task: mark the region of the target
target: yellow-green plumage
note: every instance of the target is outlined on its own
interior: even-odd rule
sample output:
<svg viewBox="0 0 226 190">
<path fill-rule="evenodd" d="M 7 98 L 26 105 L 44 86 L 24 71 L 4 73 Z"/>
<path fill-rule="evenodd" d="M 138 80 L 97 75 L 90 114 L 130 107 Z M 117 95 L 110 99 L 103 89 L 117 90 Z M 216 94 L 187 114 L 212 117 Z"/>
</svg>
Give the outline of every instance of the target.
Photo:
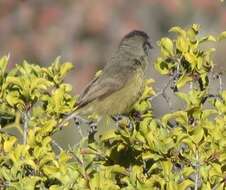
<svg viewBox="0 0 226 190">
<path fill-rule="evenodd" d="M 78 104 L 77 109 L 74 114 L 78 115 L 85 116 L 95 113 L 101 116 L 112 116 L 118 114 L 128 113 L 131 109 L 133 105 L 141 95 L 143 91 L 144 87 L 144 74 L 147 66 L 149 62 L 148 53 L 148 49 L 152 47 L 149 42 L 149 38 L 147 34 L 141 31 L 133 31 L 126 35 L 122 40 L 118 48 L 106 65 L 103 70 L 101 74 L 94 78 L 86 88 L 83 93 L 80 97 Z M 73 116 L 69 116 L 70 119 Z"/>
<path fill-rule="evenodd" d="M 133 76 L 131 76 L 131 79 L 127 81 L 123 88 L 119 90 L 114 92 L 108 96 L 104 98 L 100 99 L 97 99 L 83 107 L 84 108 L 80 109 L 79 114 L 84 115 L 90 114 L 94 112 L 101 116 L 108 115 L 112 115 L 124 113 L 128 113 L 131 109 L 133 105 L 141 95 L 143 91 L 144 87 L 144 71 L 140 68 L 135 72 L 134 71 Z"/>
</svg>

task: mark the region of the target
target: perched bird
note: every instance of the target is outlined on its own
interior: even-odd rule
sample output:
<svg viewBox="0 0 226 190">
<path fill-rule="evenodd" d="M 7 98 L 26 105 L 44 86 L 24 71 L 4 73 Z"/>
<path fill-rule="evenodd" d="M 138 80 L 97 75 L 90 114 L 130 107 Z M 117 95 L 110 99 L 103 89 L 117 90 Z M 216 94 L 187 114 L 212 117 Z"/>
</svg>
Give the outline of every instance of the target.
<svg viewBox="0 0 226 190">
<path fill-rule="evenodd" d="M 95 113 L 101 116 L 113 116 L 116 114 L 125 114 L 131 111 L 133 105 L 138 99 L 141 95 L 143 91 L 144 87 L 145 71 L 149 62 L 149 50 L 152 48 L 149 37 L 145 32 L 136 30 L 131 32 L 124 36 L 119 45 L 117 49 L 105 66 L 100 74 L 98 75 L 90 82 L 81 95 L 76 108 L 75 112 L 68 116 L 66 120 L 70 119 L 77 115 L 82 116 L 86 116 L 90 114 Z"/>
</svg>

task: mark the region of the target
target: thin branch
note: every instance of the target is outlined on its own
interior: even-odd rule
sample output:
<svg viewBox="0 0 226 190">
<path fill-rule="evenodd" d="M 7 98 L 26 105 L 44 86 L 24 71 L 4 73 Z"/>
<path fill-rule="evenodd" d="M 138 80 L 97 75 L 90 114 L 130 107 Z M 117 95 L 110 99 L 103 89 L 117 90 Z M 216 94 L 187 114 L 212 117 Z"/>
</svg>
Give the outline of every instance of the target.
<svg viewBox="0 0 226 190">
<path fill-rule="evenodd" d="M 9 184 L 11 182 L 6 182 L 2 184 L 0 184 L 0 190 L 1 190 L 8 188 L 13 186 Z"/>
<path fill-rule="evenodd" d="M 68 122 L 73 119 L 76 121 L 80 121 L 84 123 L 88 123 L 88 121 L 80 117 L 79 117 L 77 112 L 73 111 L 73 112 L 66 116 L 65 115 L 65 119 L 64 117 L 61 122 L 55 127 L 58 128 L 61 130 L 64 125 Z M 82 136 L 83 136 L 81 132 L 80 134 Z"/>
<path fill-rule="evenodd" d="M 56 127 L 57 128 L 63 129 L 61 128 L 69 121 L 77 116 L 77 113 L 75 112 L 73 112 L 71 113 L 64 118 Z"/>
<path fill-rule="evenodd" d="M 217 190 L 217 189 L 219 186 L 219 184 L 217 184 L 211 189 L 213 190 Z"/>
<path fill-rule="evenodd" d="M 153 96 L 148 99 L 151 101 L 157 97 L 160 96 L 162 96 L 165 100 L 169 106 L 170 110 L 172 106 L 170 100 L 170 98 L 166 95 L 166 91 L 171 84 L 172 82 L 176 83 L 176 80 L 180 74 L 180 66 L 181 58 L 177 58 L 179 59 L 176 59 L 177 65 L 176 70 L 173 74 L 168 81 L 160 91 Z"/>
<path fill-rule="evenodd" d="M 83 173 L 82 171 L 78 172 L 88 181 L 90 178 L 85 169 L 85 165 L 84 161 L 79 158 L 71 149 L 69 152 L 72 156 L 74 159 L 75 160 L 79 163 L 77 164 L 80 164 L 83 169 Z M 83 155 L 82 156 L 83 158 Z"/>
<path fill-rule="evenodd" d="M 197 151 L 196 153 L 196 160 L 195 167 L 196 171 L 195 176 L 195 185 L 194 190 L 198 190 L 199 186 L 199 170 L 200 166 L 199 159 L 199 155 Z"/>
<path fill-rule="evenodd" d="M 61 151 L 63 151 L 63 149 L 56 141 L 52 139 L 52 144 Z"/>
<path fill-rule="evenodd" d="M 78 116 L 74 116 L 74 118 L 73 117 L 70 119 L 74 119 L 75 125 L 76 129 L 78 129 L 78 132 L 82 139 L 83 138 L 85 137 L 80 126 L 80 122 L 84 123 L 88 123 L 86 124 L 90 123 L 86 120 Z"/>
<path fill-rule="evenodd" d="M 75 160 L 82 166 L 84 164 L 82 160 L 71 150 L 69 150 L 69 152 L 74 159 Z"/>
<path fill-rule="evenodd" d="M 191 81 L 189 85 L 190 90 L 194 89 L 193 88 L 193 81 Z"/>
<path fill-rule="evenodd" d="M 172 107 L 172 104 L 169 97 L 165 94 L 167 93 L 163 93 L 162 96 L 164 98 L 168 105 L 171 111 Z"/>
<path fill-rule="evenodd" d="M 149 101 L 151 101 L 160 96 L 162 96 L 167 103 L 170 109 L 171 109 L 172 105 L 170 101 L 170 98 L 167 96 L 166 91 L 171 84 L 175 79 L 176 76 L 175 75 L 171 76 L 171 77 L 161 90 L 153 96 L 149 98 Z"/>
<path fill-rule="evenodd" d="M 74 159 L 75 160 L 77 161 L 80 166 L 81 164 L 82 169 L 83 167 L 83 172 L 81 171 L 79 171 L 80 175 L 83 176 L 84 179 L 88 181 L 89 179 L 89 177 L 85 170 L 85 166 L 83 160 L 81 160 L 78 156 L 73 153 L 75 152 L 70 151 L 70 153 Z M 84 175 L 83 173 L 84 171 Z"/>
<path fill-rule="evenodd" d="M 76 126 L 81 137 L 84 138 L 84 137 L 81 127 L 78 125 Z"/>
<path fill-rule="evenodd" d="M 29 111 L 25 111 L 23 115 L 23 123 L 24 121 L 23 129 L 23 144 L 26 144 L 27 142 L 28 127 L 29 117 Z"/>
<path fill-rule="evenodd" d="M 222 92 L 223 90 L 222 79 L 221 74 L 220 72 L 218 76 L 219 84 L 219 91 Z"/>
<path fill-rule="evenodd" d="M 153 96 L 148 99 L 151 101 L 158 97 L 159 96 L 163 96 L 164 98 L 165 94 L 165 93 L 167 89 L 170 85 L 174 78 L 172 76 L 170 79 L 164 86 L 160 91 Z"/>
<path fill-rule="evenodd" d="M 212 76 L 213 80 L 218 79 L 219 83 L 218 91 L 221 92 L 223 91 L 223 85 L 222 76 L 223 72 L 215 72 L 211 71 L 211 78 Z"/>
</svg>

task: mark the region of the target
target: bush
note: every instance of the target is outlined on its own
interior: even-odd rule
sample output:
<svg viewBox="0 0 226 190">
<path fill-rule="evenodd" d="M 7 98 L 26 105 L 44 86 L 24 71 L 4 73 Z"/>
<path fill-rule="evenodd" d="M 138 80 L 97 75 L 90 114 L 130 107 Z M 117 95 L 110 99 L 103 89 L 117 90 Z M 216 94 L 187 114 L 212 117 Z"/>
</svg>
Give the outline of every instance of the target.
<svg viewBox="0 0 226 190">
<path fill-rule="evenodd" d="M 56 190 L 61 189 L 86 190 L 115 190 L 120 189 L 127 190 L 164 189 L 168 190 L 183 189 L 223 190 L 226 186 L 226 93 L 222 88 L 221 75 L 213 72 L 213 63 L 212 58 L 213 48 L 207 48 L 202 45 L 209 41 L 216 42 L 226 37 L 226 31 L 216 37 L 212 36 L 199 37 L 199 25 L 193 25 L 186 30 L 176 26 L 169 30 L 177 35 L 174 39 L 162 38 L 159 43 L 160 54 L 155 63 L 155 68 L 160 74 L 169 76 L 169 81 L 160 92 L 155 93 L 151 86 L 152 80 L 147 80 L 145 90 L 142 96 L 127 119 L 119 120 L 117 128 L 112 128 L 101 134 L 99 138 L 93 139 L 94 131 L 82 139 L 78 144 L 67 150 L 62 149 L 52 138 L 53 134 L 61 131 L 59 125 L 64 119 L 65 115 L 73 111 L 77 99 L 71 95 L 72 86 L 63 82 L 64 77 L 73 67 L 71 63 L 60 63 L 59 57 L 47 68 L 25 62 L 6 72 L 9 57 L 5 56 L 0 59 L 0 122 L 1 126 L 0 137 L 0 189 L 19 190 L 45 189 Z M 161 95 L 169 102 L 166 92 L 171 89 L 181 99 L 187 104 L 184 109 L 164 114 L 160 119 L 152 116 L 151 100 Z M 210 94 L 210 76 L 215 76 L 219 79 L 220 91 L 214 94 Z M 11 134 L 10 129 L 16 129 L 18 133 Z"/>
</svg>

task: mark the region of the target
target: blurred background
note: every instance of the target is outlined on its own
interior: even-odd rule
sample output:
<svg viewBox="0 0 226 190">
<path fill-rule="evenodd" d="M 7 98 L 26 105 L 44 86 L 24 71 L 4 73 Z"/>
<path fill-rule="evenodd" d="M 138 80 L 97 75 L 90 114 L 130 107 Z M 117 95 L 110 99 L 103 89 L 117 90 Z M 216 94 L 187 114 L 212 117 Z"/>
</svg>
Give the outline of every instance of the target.
<svg viewBox="0 0 226 190">
<path fill-rule="evenodd" d="M 183 27 L 195 23 L 200 24 L 203 33 L 208 34 L 217 34 L 226 29 L 226 3 L 219 0 L 125 0 L 33 0 L 0 0 L 0 56 L 10 53 L 10 68 L 16 63 L 20 63 L 25 59 L 32 63 L 43 65 L 49 65 L 57 56 L 61 56 L 63 61 L 70 61 L 75 65 L 75 69 L 71 72 L 67 78 L 67 82 L 73 85 L 73 94 L 79 94 L 98 69 L 102 68 L 117 46 L 121 38 L 128 32 L 134 29 L 144 30 L 150 35 L 155 48 L 152 52 L 152 56 L 151 61 L 153 62 L 158 53 L 158 48 L 156 43 L 161 37 L 169 35 L 168 32 L 169 28 L 175 25 L 179 25 Z M 216 68 L 220 70 L 225 67 L 223 65 L 226 58 L 225 48 L 226 44 L 222 42 L 217 49 L 217 53 L 215 57 Z M 164 79 L 156 73 L 151 64 L 148 75 L 155 79 L 157 90 L 164 83 Z M 165 106 L 161 99 L 153 102 L 154 109 L 156 115 L 160 115 Z"/>
</svg>

